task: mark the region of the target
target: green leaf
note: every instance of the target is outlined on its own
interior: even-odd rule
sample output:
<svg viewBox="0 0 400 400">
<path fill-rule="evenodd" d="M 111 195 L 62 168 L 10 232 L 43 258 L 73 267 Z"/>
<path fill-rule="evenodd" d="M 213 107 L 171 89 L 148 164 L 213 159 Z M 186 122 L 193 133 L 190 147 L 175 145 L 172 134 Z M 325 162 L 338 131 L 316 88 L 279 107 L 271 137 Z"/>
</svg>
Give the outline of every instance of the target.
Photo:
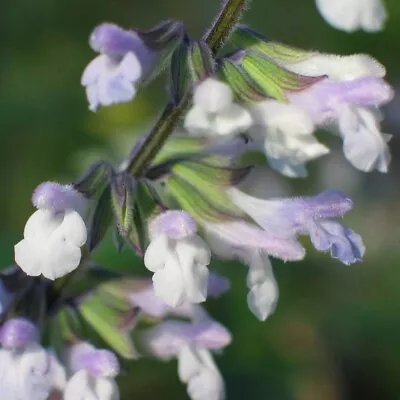
<svg viewBox="0 0 400 400">
<path fill-rule="evenodd" d="M 45 347 L 48 347 L 54 350 L 61 360 L 65 355 L 65 343 L 72 343 L 81 338 L 85 337 L 87 333 L 84 328 L 84 323 L 78 314 L 76 309 L 69 306 L 64 306 L 54 315 L 48 316 L 47 320 L 46 329 L 42 338 L 42 342 Z"/>
<path fill-rule="evenodd" d="M 226 81 L 229 85 L 235 94 L 239 101 L 249 102 L 256 101 L 260 101 L 265 100 L 268 96 L 262 87 L 248 74 L 246 72 L 242 67 L 236 64 L 232 60 L 226 59 L 221 64 L 222 69 L 221 70 L 222 79 Z"/>
<path fill-rule="evenodd" d="M 87 298 L 84 302 L 79 305 L 78 309 L 83 318 L 98 334 L 114 351 L 124 358 L 131 359 L 135 358 L 137 354 L 128 333 L 123 329 L 124 325 L 124 315 L 133 308 L 127 302 L 112 296 L 106 296 L 100 293 L 96 293 Z"/>
<path fill-rule="evenodd" d="M 245 70 L 264 90 L 270 96 L 282 102 L 286 102 L 286 91 L 300 91 L 305 89 L 322 79 L 324 77 L 310 77 L 299 75 L 285 69 L 274 62 L 264 57 L 257 54 L 249 53 L 242 58 L 242 65 Z"/>
<path fill-rule="evenodd" d="M 203 39 L 192 43 L 190 48 L 189 55 L 189 64 L 193 79 L 196 82 L 201 81 L 205 79 L 210 76 L 214 75 L 215 71 L 215 62 L 213 54 L 211 50 Z"/>
<path fill-rule="evenodd" d="M 111 190 L 109 185 L 103 191 L 99 199 L 96 207 L 91 221 L 91 225 L 89 231 L 88 248 L 89 252 L 93 251 L 96 246 L 102 241 L 107 232 L 107 231 L 113 220 L 113 211 L 111 201 Z"/>
</svg>

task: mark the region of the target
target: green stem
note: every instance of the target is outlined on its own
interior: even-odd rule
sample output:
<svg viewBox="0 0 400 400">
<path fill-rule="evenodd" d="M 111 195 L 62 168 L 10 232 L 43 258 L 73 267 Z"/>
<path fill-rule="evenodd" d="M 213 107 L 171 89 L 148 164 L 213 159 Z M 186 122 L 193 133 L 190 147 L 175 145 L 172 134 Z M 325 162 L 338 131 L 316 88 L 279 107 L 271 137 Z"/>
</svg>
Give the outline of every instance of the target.
<svg viewBox="0 0 400 400">
<path fill-rule="evenodd" d="M 210 30 L 207 34 L 205 39 L 210 48 L 216 53 L 220 50 L 227 39 L 230 35 L 235 26 L 239 21 L 248 4 L 248 0 L 225 0 L 225 2 L 220 13 L 215 20 Z"/>
<path fill-rule="evenodd" d="M 135 176 L 140 176 L 145 168 L 147 167 L 157 154 L 165 142 L 171 134 L 185 111 L 189 103 L 188 96 L 185 96 L 178 105 L 168 103 L 164 111 L 156 124 L 138 151 L 135 157 L 127 168 L 130 173 Z"/>
<path fill-rule="evenodd" d="M 187 109 L 191 95 L 188 92 L 179 103 L 178 105 L 168 103 L 160 118 L 138 151 L 135 157 L 128 166 L 127 169 L 133 176 L 140 176 L 148 165 L 149 165 L 172 133 L 177 124 Z M 245 10 L 249 0 L 225 0 L 220 13 L 215 20 L 211 28 L 205 36 L 206 41 L 214 53 L 218 52 Z"/>
</svg>

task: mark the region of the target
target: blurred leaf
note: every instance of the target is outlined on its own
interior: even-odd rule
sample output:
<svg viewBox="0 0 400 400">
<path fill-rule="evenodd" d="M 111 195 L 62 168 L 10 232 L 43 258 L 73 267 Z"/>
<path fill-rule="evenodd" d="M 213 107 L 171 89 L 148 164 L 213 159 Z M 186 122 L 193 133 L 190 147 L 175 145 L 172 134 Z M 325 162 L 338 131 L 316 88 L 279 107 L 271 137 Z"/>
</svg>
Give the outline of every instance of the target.
<svg viewBox="0 0 400 400">
<path fill-rule="evenodd" d="M 114 351 L 124 358 L 129 359 L 135 358 L 136 354 L 132 341 L 127 332 L 123 330 L 124 324 L 124 314 L 132 309 L 129 303 L 115 297 L 109 296 L 106 299 L 104 295 L 96 293 L 87 298 L 85 301 L 78 306 L 79 311 L 84 319 Z"/>
</svg>

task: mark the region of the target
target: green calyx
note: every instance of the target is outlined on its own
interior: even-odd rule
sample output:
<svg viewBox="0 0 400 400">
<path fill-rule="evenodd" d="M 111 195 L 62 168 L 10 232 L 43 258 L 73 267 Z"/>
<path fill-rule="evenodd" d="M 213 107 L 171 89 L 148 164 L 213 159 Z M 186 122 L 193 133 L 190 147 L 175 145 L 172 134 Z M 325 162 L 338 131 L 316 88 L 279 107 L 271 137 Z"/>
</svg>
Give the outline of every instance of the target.
<svg viewBox="0 0 400 400">
<path fill-rule="evenodd" d="M 215 74 L 215 62 L 213 54 L 211 50 L 206 43 L 202 40 L 196 41 L 191 44 L 189 54 L 189 64 L 190 70 L 192 74 L 192 78 L 194 82 L 198 82 L 203 80 Z"/>
<path fill-rule="evenodd" d="M 239 49 L 255 51 L 278 62 L 285 64 L 300 62 L 306 60 L 314 55 L 315 53 L 300 49 L 276 42 L 270 41 L 257 32 L 254 31 L 250 28 L 244 25 L 238 25 L 230 37 L 230 42 Z"/>
<path fill-rule="evenodd" d="M 280 66 L 273 61 L 257 53 L 249 52 L 242 58 L 240 62 L 243 68 L 263 89 L 269 96 L 279 101 L 284 102 L 288 101 L 286 92 L 304 90 L 324 78 L 323 76 L 319 77 L 310 77 L 297 74 L 286 69 Z"/>
<path fill-rule="evenodd" d="M 263 87 L 246 72 L 241 65 L 236 64 L 235 62 L 229 59 L 224 59 L 220 65 L 220 74 L 223 80 L 226 81 L 233 91 L 238 100 L 244 102 L 264 101 L 268 96 Z"/>
</svg>

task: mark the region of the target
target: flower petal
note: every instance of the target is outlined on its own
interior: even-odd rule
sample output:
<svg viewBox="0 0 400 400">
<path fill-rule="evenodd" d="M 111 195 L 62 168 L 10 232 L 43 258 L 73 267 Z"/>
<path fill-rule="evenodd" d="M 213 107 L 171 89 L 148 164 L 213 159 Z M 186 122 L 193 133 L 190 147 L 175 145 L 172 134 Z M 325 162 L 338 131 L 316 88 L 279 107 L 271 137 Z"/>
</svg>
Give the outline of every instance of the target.
<svg viewBox="0 0 400 400">
<path fill-rule="evenodd" d="M 108 56 L 104 55 L 99 55 L 91 61 L 85 69 L 82 76 L 81 81 L 81 85 L 86 86 L 91 85 L 97 82 L 97 81 L 101 75 L 108 66 L 109 64 L 109 60 Z"/>
<path fill-rule="evenodd" d="M 272 266 L 267 255 L 260 253 L 253 253 L 250 259 L 249 270 L 247 278 L 247 283 L 249 290 L 250 288 L 247 298 L 247 302 L 250 310 L 259 320 L 264 321 L 275 311 L 279 295 L 278 287 L 273 273 Z"/>
<path fill-rule="evenodd" d="M 116 72 L 130 82 L 136 82 L 141 78 L 143 73 L 141 64 L 137 56 L 132 52 L 127 52 L 124 56 L 119 65 Z"/>
<path fill-rule="evenodd" d="M 165 263 L 165 259 L 168 253 L 171 252 L 170 243 L 166 235 L 160 235 L 152 240 L 146 250 L 144 257 L 144 263 L 147 269 L 153 272 L 155 272 L 163 267 Z"/>
<path fill-rule="evenodd" d="M 179 260 L 177 258 L 174 254 L 168 254 L 165 260 L 165 264 L 164 268 L 157 270 L 152 277 L 155 292 L 166 304 L 172 307 L 175 307 L 181 304 L 185 298 L 185 284 Z"/>
<path fill-rule="evenodd" d="M 247 110 L 240 106 L 233 103 L 216 115 L 213 124 L 213 130 L 216 134 L 224 136 L 230 135 L 234 135 L 246 132 L 251 126 L 253 121 L 251 115 Z"/>
<path fill-rule="evenodd" d="M 37 247 L 35 243 L 30 242 L 27 238 L 15 245 L 14 249 L 15 255 L 15 262 L 27 275 L 32 276 L 39 276 L 42 272 L 42 260 L 41 258 L 43 254 L 41 248 Z"/>
<path fill-rule="evenodd" d="M 60 213 L 56 214 L 49 210 L 43 209 L 39 209 L 29 218 L 25 226 L 24 231 L 24 237 L 39 243 L 42 243 L 47 240 L 54 231 L 60 226 L 63 221 L 64 213 Z"/>
<path fill-rule="evenodd" d="M 372 76 L 382 78 L 386 75 L 386 70 L 384 66 L 372 57 L 364 54 L 358 54 L 346 56 L 342 56 L 331 54 L 315 53 L 310 55 L 310 57 L 303 61 L 297 63 L 285 64 L 285 67 L 296 73 L 309 76 L 317 76 L 326 75 L 331 79 L 342 81 L 349 81 L 360 78 Z"/>
<path fill-rule="evenodd" d="M 85 223 L 79 213 L 75 211 L 71 210 L 66 210 L 63 221 L 54 233 L 62 235 L 63 239 L 67 241 L 76 246 L 81 247 L 86 243 L 87 237 L 87 229 Z"/>
<path fill-rule="evenodd" d="M 188 112 L 185 117 L 184 126 L 187 131 L 194 135 L 205 136 L 210 136 L 213 134 L 211 122 L 211 116 L 205 112 L 202 107 L 194 105 Z"/>
<path fill-rule="evenodd" d="M 42 259 L 42 268 L 41 272 L 43 276 L 49 279 L 54 280 L 71 272 L 79 266 L 81 258 L 81 249 L 75 245 L 69 242 L 66 242 L 64 236 L 61 231 L 60 233 L 53 235 L 46 245 L 47 247 Z"/>
<path fill-rule="evenodd" d="M 233 93 L 230 86 L 220 81 L 213 78 L 209 78 L 204 81 L 198 85 L 194 92 L 193 101 L 195 105 L 203 109 L 207 113 L 211 113 L 216 114 L 229 107 L 233 102 Z"/>
<path fill-rule="evenodd" d="M 385 8 L 381 0 L 316 0 L 317 7 L 324 18 L 329 24 L 338 29 L 348 32 L 353 32 L 359 29 L 362 29 L 368 32 L 376 32 L 382 30 L 387 17 Z"/>
<path fill-rule="evenodd" d="M 380 129 L 379 122 L 373 111 L 362 107 L 347 107 L 342 109 L 339 119 L 339 127 L 343 140 L 343 151 L 347 159 L 357 168 L 365 172 L 369 172 L 376 169 L 380 172 L 384 173 L 388 172 L 388 168 L 391 158 L 390 151 L 387 143 L 390 139 L 391 135 L 381 134 Z"/>
<path fill-rule="evenodd" d="M 186 345 L 180 351 L 178 357 L 178 376 L 182 382 L 187 383 L 197 374 L 198 374 L 202 367 L 200 362 L 195 352 L 190 347 Z"/>
</svg>

